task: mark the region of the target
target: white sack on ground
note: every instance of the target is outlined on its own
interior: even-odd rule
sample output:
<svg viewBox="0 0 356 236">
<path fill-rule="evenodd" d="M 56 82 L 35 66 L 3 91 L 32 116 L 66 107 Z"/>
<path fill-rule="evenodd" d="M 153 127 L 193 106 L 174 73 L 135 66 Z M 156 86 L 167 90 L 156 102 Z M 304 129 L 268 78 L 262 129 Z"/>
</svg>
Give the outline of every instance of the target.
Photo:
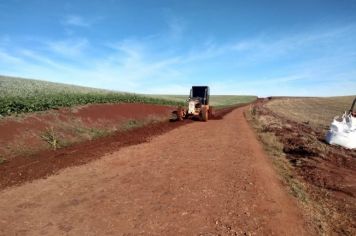
<svg viewBox="0 0 356 236">
<path fill-rule="evenodd" d="M 347 148 L 352 149 L 356 148 L 356 118 L 349 114 L 348 115 L 344 114 L 341 121 L 334 119 L 326 136 L 326 142 L 330 144 L 334 144 L 342 146 Z"/>
</svg>

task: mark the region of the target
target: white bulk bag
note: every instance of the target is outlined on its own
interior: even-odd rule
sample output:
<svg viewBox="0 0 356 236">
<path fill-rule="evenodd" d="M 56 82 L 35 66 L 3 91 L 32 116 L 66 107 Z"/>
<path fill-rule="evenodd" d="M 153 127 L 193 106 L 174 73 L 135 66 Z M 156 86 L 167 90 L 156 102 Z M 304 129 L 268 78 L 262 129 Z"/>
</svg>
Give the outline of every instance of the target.
<svg viewBox="0 0 356 236">
<path fill-rule="evenodd" d="M 326 135 L 326 142 L 330 144 L 334 144 L 342 146 L 347 148 L 352 149 L 356 148 L 356 118 L 354 117 L 350 114 L 344 114 L 341 121 L 334 119 L 331 125 L 329 130 Z"/>
</svg>

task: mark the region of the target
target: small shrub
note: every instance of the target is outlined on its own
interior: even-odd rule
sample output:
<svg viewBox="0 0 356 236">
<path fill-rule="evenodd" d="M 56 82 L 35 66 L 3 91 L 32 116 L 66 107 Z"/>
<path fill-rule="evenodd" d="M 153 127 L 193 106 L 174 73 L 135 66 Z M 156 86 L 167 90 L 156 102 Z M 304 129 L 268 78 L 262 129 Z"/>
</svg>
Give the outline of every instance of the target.
<svg viewBox="0 0 356 236">
<path fill-rule="evenodd" d="M 88 130 L 91 139 L 95 139 L 97 138 L 106 136 L 110 134 L 110 131 L 109 131 L 105 129 L 94 128 L 90 128 L 89 131 Z"/>
<path fill-rule="evenodd" d="M 7 159 L 1 156 L 0 157 L 0 164 L 2 164 L 8 161 L 7 160 Z"/>
<path fill-rule="evenodd" d="M 59 141 L 57 136 L 55 132 L 53 127 L 49 128 L 48 127 L 42 136 L 41 134 L 41 138 L 45 141 L 55 150 L 58 148 L 59 148 Z"/>
<path fill-rule="evenodd" d="M 129 120 L 122 125 L 122 129 L 124 130 L 128 130 L 134 128 L 139 127 L 143 125 L 144 125 L 144 121 L 134 120 L 135 119 L 131 119 Z"/>
</svg>

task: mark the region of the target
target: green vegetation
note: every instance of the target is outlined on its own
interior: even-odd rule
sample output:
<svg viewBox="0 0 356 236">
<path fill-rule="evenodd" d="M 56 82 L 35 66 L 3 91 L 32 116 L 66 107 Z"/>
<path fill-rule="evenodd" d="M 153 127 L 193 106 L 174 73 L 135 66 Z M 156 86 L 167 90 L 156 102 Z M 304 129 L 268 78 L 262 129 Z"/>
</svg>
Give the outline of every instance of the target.
<svg viewBox="0 0 356 236">
<path fill-rule="evenodd" d="M 181 101 L 176 101 L 128 93 L 118 92 L 106 90 L 89 88 L 85 87 L 68 85 L 42 81 L 7 77 L 0 76 L 0 115 L 4 116 L 13 114 L 37 111 L 42 111 L 50 109 L 55 109 L 61 107 L 68 107 L 77 105 L 81 105 L 93 103 L 142 103 L 166 105 L 180 105 Z"/>
<path fill-rule="evenodd" d="M 235 104 L 248 103 L 253 101 L 257 99 L 257 97 L 255 96 L 250 96 L 230 95 L 211 95 L 210 102 L 211 105 L 215 107 L 221 107 L 235 105 Z M 184 102 L 188 99 L 188 95 L 145 95 L 147 96 L 155 98 L 164 99 L 166 100 L 180 102 Z"/>
<path fill-rule="evenodd" d="M 212 95 L 211 98 L 211 105 L 214 106 L 228 106 L 236 104 L 245 103 L 249 103 L 257 99 L 257 97 L 255 96 L 246 96 L 228 95 Z"/>
<path fill-rule="evenodd" d="M 141 103 L 167 105 L 183 105 L 187 99 L 187 95 L 144 95 L 121 92 L 77 86 L 48 82 L 44 81 L 0 76 L 0 116 L 37 111 L 42 111 L 50 109 L 56 109 L 60 107 L 69 107 L 77 105 L 82 105 L 94 103 Z M 214 95 L 213 95 L 211 97 L 211 105 L 218 107 L 230 106 L 236 104 L 247 103 L 256 99 L 255 96 Z"/>
<path fill-rule="evenodd" d="M 129 120 L 123 124 L 121 125 L 121 129 L 125 131 L 135 128 L 137 128 L 143 126 L 144 126 L 145 122 L 146 121 L 140 120 L 131 119 Z"/>
</svg>

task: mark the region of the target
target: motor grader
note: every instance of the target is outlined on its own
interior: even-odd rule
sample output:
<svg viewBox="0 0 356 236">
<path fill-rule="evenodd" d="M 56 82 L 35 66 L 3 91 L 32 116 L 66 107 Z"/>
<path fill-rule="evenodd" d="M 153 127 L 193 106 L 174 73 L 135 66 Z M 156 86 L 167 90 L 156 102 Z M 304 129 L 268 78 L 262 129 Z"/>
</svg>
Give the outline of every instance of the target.
<svg viewBox="0 0 356 236">
<path fill-rule="evenodd" d="M 206 121 L 213 116 L 213 110 L 211 106 L 209 105 L 210 95 L 209 87 L 207 86 L 192 86 L 189 97 L 187 101 L 187 106 L 185 107 L 179 106 L 177 110 L 172 113 L 175 115 L 176 120 L 182 121 L 184 119 L 194 118 L 202 121 Z"/>
</svg>

